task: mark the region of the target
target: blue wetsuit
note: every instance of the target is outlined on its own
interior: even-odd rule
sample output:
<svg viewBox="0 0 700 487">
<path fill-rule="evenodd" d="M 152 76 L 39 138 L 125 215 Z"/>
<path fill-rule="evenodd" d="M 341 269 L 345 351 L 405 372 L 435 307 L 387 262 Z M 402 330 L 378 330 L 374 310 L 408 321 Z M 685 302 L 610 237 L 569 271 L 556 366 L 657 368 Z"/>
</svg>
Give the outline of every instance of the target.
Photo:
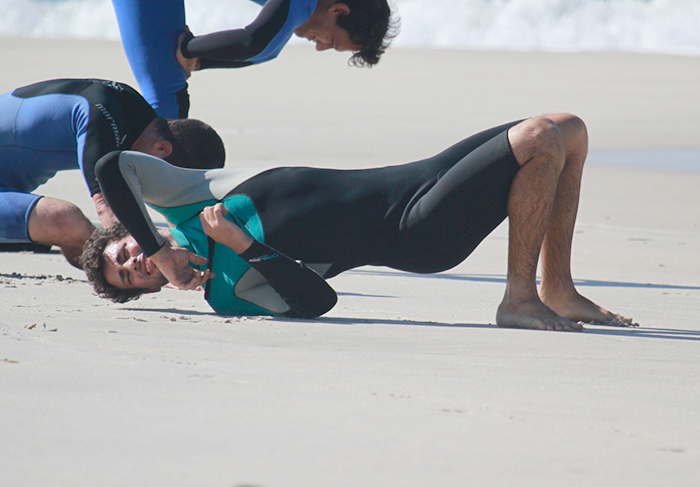
<svg viewBox="0 0 700 487">
<path fill-rule="evenodd" d="M 110 81 L 66 79 L 46 81 L 26 86 L 0 96 L 0 243 L 30 242 L 27 227 L 30 213 L 41 196 L 31 193 L 60 171 L 71 169 L 81 169 L 91 195 L 100 191 L 94 172 L 94 166 L 100 157 L 116 149 L 128 149 L 157 115 L 150 105 L 134 90 L 127 85 Z"/>
<path fill-rule="evenodd" d="M 187 118 L 189 103 L 185 73 L 177 61 L 175 54 L 178 36 L 185 31 L 185 15 L 184 0 L 112 0 L 118 20 L 122 41 L 133 72 L 146 99 L 156 110 L 160 116 L 168 118 Z M 185 57 L 200 59 L 201 69 L 240 67 L 267 61 L 275 58 L 290 39 L 295 29 L 305 23 L 312 16 L 318 0 L 251 0 L 263 7 L 255 20 L 244 28 L 219 32 L 202 36 L 188 36 L 182 44 L 182 52 Z"/>
</svg>

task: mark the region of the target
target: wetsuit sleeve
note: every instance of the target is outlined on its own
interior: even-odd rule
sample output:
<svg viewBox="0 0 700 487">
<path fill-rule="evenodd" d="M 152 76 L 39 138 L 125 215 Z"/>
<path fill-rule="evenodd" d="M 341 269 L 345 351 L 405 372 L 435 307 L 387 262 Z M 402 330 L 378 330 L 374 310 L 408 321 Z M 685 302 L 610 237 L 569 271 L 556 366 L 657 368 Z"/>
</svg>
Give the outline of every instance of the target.
<svg viewBox="0 0 700 487">
<path fill-rule="evenodd" d="M 255 20 L 245 28 L 218 32 L 202 36 L 190 36 L 184 40 L 181 46 L 182 54 L 187 58 L 200 58 L 201 69 L 228 67 L 242 67 L 254 63 L 249 59 L 259 54 L 270 44 L 286 23 L 290 14 L 291 0 L 268 0 Z"/>
<path fill-rule="evenodd" d="M 321 315 L 333 308 L 337 301 L 337 296 L 335 292 L 320 275 L 307 267 L 301 262 L 295 261 L 273 249 L 255 240 L 252 245 L 244 252 L 238 255 L 249 263 L 248 264 L 262 275 L 290 308 L 284 315 L 297 318 L 313 318 Z"/>
<path fill-rule="evenodd" d="M 176 167 L 159 158 L 146 154 L 133 151 L 114 151 L 101 158 L 94 169 L 104 196 L 115 215 L 120 220 L 149 256 L 156 252 L 164 242 L 147 213 L 144 202 L 153 206 L 173 224 L 190 218 L 198 213 L 199 209 L 192 209 L 198 203 L 221 199 L 243 179 L 247 179 L 246 171 L 228 170 L 199 170 Z M 182 210 L 169 215 L 168 210 L 179 208 Z"/>
<path fill-rule="evenodd" d="M 95 166 L 95 173 L 99 182 L 104 197 L 115 215 L 124 225 L 129 232 L 137 241 L 147 256 L 153 255 L 165 244 L 165 240 L 157 231 L 147 212 L 141 196 L 141 189 L 136 175 L 129 176 L 128 170 L 134 168 L 119 162 L 122 151 L 113 151 L 101 158 Z"/>
</svg>

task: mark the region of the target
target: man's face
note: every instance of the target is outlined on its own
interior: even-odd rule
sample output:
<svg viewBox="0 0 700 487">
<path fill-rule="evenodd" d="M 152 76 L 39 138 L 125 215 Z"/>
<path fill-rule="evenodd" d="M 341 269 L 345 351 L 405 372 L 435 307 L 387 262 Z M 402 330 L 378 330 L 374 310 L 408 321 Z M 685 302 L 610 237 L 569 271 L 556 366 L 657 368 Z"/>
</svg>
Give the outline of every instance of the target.
<svg viewBox="0 0 700 487">
<path fill-rule="evenodd" d="M 138 244 L 132 236 L 128 236 L 111 243 L 104 249 L 104 271 L 105 279 L 113 286 L 120 289 L 137 289 L 158 290 L 168 282 L 150 258 L 147 258 Z"/>
<path fill-rule="evenodd" d="M 321 51 L 332 49 L 339 51 L 358 51 L 362 49 L 362 46 L 356 44 L 351 41 L 348 32 L 337 25 L 337 18 L 341 15 L 346 14 L 350 11 L 345 4 L 337 3 L 332 5 L 327 9 L 315 12 L 306 23 L 305 23 L 293 31 L 297 36 L 305 38 L 316 43 L 316 50 Z"/>
</svg>

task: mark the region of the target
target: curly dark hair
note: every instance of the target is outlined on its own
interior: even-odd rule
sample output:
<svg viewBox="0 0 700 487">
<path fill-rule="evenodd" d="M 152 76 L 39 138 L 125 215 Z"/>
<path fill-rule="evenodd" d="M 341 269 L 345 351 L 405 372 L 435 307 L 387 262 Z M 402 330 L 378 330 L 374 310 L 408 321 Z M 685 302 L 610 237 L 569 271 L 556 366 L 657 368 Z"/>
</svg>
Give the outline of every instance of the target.
<svg viewBox="0 0 700 487">
<path fill-rule="evenodd" d="M 99 229 L 95 230 L 84 246 L 80 259 L 80 263 L 94 289 L 98 296 L 108 299 L 116 303 L 124 303 L 128 301 L 137 299 L 146 291 L 138 289 L 119 289 L 110 284 L 106 279 L 104 273 L 104 250 L 108 245 L 129 235 L 122 223 L 118 223 L 108 229 Z"/>
<path fill-rule="evenodd" d="M 216 131 L 209 125 L 199 120 L 193 119 L 187 119 L 167 120 L 159 117 L 153 121 L 155 131 L 158 135 L 172 144 L 173 148 L 172 154 L 165 160 L 171 164 L 179 167 L 195 169 L 210 169 L 223 168 L 225 161 L 225 148 L 222 140 Z"/>
<path fill-rule="evenodd" d="M 338 17 L 337 25 L 348 32 L 350 40 L 354 43 L 363 46 L 360 50 L 355 52 L 349 60 L 349 64 L 360 67 L 372 67 L 378 63 L 382 54 L 384 53 L 398 33 L 399 27 L 399 18 L 391 19 L 392 12 L 387 0 L 340 0 L 336 3 L 345 3 L 350 9 L 350 14 Z"/>
</svg>

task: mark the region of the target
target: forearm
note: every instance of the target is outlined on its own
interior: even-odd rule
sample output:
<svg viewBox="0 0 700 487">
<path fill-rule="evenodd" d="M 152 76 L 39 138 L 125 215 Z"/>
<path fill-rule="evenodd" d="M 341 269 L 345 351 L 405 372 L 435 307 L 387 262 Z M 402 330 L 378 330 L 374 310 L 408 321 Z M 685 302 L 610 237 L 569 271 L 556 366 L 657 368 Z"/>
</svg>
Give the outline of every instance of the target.
<svg viewBox="0 0 700 487">
<path fill-rule="evenodd" d="M 185 36 L 180 47 L 180 51 L 185 58 L 200 58 L 201 68 L 216 67 L 236 67 L 250 64 L 249 59 L 263 51 L 282 28 L 288 17 L 290 5 L 290 0 L 268 0 L 256 19 L 249 25 L 244 28 L 223 31 L 197 37 L 190 35 Z"/>
<path fill-rule="evenodd" d="M 117 218 L 114 214 L 101 193 L 97 193 L 92 196 L 95 206 L 98 217 L 104 228 L 108 228 L 119 222 Z"/>
</svg>

